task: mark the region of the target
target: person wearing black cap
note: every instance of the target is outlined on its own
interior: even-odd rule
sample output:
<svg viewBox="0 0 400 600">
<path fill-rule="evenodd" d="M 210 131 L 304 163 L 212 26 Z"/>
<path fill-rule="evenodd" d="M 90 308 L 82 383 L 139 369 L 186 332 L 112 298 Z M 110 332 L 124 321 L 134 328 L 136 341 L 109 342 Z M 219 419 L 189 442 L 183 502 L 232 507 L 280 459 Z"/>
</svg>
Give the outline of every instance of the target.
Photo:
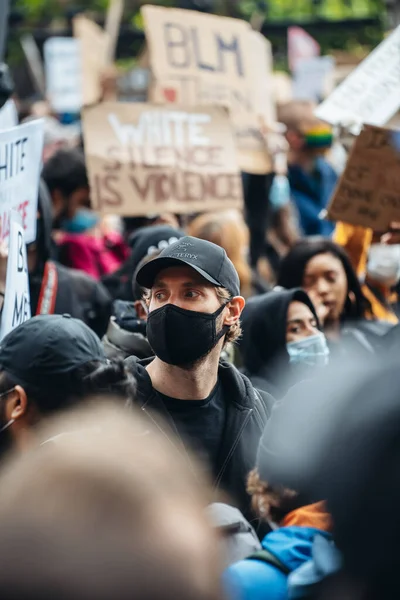
<svg viewBox="0 0 400 600">
<path fill-rule="evenodd" d="M 150 418 L 157 419 L 156 413 L 165 417 L 158 425 L 165 430 L 168 424 L 182 442 L 183 453 L 187 443 L 204 458 L 213 475 L 216 490 L 222 489 L 230 494 L 233 502 L 247 514 L 249 503 L 245 488 L 245 478 L 255 459 L 257 446 L 273 402 L 272 397 L 254 389 L 249 380 L 232 366 L 219 360 L 225 342 L 236 340 L 241 335 L 240 318 L 245 302 L 240 295 L 240 284 L 238 274 L 222 248 L 209 242 L 191 237 L 185 237 L 168 247 L 155 259 L 144 265 L 137 273 L 137 283 L 148 290 L 147 300 L 149 309 L 147 325 L 147 337 L 156 357 L 141 362 L 132 356 L 125 361 L 137 380 L 137 401 Z"/>
<path fill-rule="evenodd" d="M 34 317 L 22 324 L 5 337 L 0 344 L 0 460 L 8 449 L 14 446 L 22 450 L 29 446 L 30 440 L 29 432 L 36 424 L 49 415 L 67 409 L 93 395 L 108 393 L 124 398 L 131 405 L 134 399 L 135 385 L 133 377 L 125 369 L 122 361 L 107 362 L 100 340 L 82 321 L 72 318 L 68 315 L 46 315 Z"/>
</svg>

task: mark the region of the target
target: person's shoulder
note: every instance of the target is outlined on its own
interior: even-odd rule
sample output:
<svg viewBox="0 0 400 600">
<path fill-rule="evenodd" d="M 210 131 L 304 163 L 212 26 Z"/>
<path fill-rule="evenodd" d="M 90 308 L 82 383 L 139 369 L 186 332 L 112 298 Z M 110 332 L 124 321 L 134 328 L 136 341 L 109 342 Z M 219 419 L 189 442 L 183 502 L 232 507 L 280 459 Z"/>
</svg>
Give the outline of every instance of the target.
<svg viewBox="0 0 400 600">
<path fill-rule="evenodd" d="M 283 600 L 287 598 L 287 576 L 274 566 L 262 562 L 258 560 L 245 559 L 232 565 L 225 570 L 223 577 L 224 585 L 229 597 L 241 600 L 265 600 L 266 596 L 270 600 Z"/>
</svg>

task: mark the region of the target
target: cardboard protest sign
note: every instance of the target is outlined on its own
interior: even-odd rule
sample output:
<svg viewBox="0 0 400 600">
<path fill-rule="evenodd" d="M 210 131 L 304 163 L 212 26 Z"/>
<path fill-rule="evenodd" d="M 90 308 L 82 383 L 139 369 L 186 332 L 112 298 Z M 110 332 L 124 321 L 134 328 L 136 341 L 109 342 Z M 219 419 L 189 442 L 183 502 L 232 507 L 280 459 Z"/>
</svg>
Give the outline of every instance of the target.
<svg viewBox="0 0 400 600">
<path fill-rule="evenodd" d="M 0 131 L 12 128 L 18 125 L 18 115 L 16 107 L 14 101 L 10 99 L 5 104 L 0 110 Z"/>
<path fill-rule="evenodd" d="M 0 339 L 2 339 L 15 328 L 31 318 L 28 268 L 27 261 L 26 245 L 24 233 L 24 229 L 20 215 L 14 211 L 10 212 L 10 233 L 6 280 L 6 285 L 3 309 L 1 317 Z"/>
<path fill-rule="evenodd" d="M 345 169 L 333 196 L 328 212 L 328 218 L 332 220 L 338 220 L 384 232 L 392 221 L 400 221 L 400 132 L 371 126 L 364 126 L 353 147 Z"/>
<path fill-rule="evenodd" d="M 43 47 L 45 66 L 47 96 L 54 111 L 58 113 L 78 113 L 82 106 L 82 88 L 81 57 L 79 45 L 79 41 L 73 38 L 61 37 L 53 37 L 46 40 Z"/>
<path fill-rule="evenodd" d="M 0 132 L 0 240 L 8 240 L 10 227 L 9 218 L 10 210 L 14 209 L 20 213 L 25 233 L 26 244 L 36 240 L 36 223 L 39 180 L 42 162 L 43 140 L 43 120 L 34 120 L 11 129 Z"/>
<path fill-rule="evenodd" d="M 92 204 L 95 210 L 127 216 L 148 215 L 163 212 L 187 213 L 242 206 L 242 191 L 241 178 L 237 166 L 236 153 L 230 121 L 226 110 L 221 107 L 184 108 L 132 103 L 102 103 L 84 111 L 83 122 L 86 155 L 91 187 Z"/>
<path fill-rule="evenodd" d="M 238 161 L 241 169 L 255 173 L 267 173 L 271 166 L 265 143 L 259 127 L 259 116 L 255 103 L 257 85 L 270 76 L 263 65 L 262 57 L 255 58 L 250 26 L 244 21 L 186 10 L 149 6 L 143 6 L 142 11 L 153 79 L 150 89 L 150 98 L 154 103 L 171 104 L 180 104 L 185 106 L 220 105 L 229 108 L 234 127 L 238 151 Z"/>
<path fill-rule="evenodd" d="M 115 55 L 119 34 L 120 26 L 124 9 L 124 0 L 109 0 L 109 5 L 106 18 L 105 29 L 108 35 L 108 45 L 106 55 L 108 63 L 112 63 L 114 61 Z"/>
<path fill-rule="evenodd" d="M 82 101 L 84 106 L 95 104 L 100 101 L 102 92 L 101 87 L 101 75 L 107 63 L 107 56 L 109 36 L 95 23 L 86 17 L 79 15 L 73 19 L 73 25 L 74 37 L 78 39 L 80 43 L 82 78 Z"/>
<path fill-rule="evenodd" d="M 327 96 L 333 90 L 333 81 L 335 65 L 333 57 L 329 56 L 322 56 L 298 61 L 293 73 L 293 95 L 295 99 L 318 101 Z"/>
<path fill-rule="evenodd" d="M 400 105 L 400 26 L 377 47 L 333 92 L 316 110 L 316 115 L 321 119 L 333 125 L 350 125 L 353 132 L 357 134 L 363 123 L 379 126 L 384 125 L 395 113 Z"/>
<path fill-rule="evenodd" d="M 31 76 L 33 85 L 38 93 L 45 97 L 46 90 L 45 87 L 45 76 L 43 66 L 39 49 L 32 34 L 26 34 L 22 36 L 20 41 Z"/>
<path fill-rule="evenodd" d="M 298 62 L 305 59 L 309 59 L 320 55 L 320 47 L 316 40 L 302 28 L 297 26 L 290 26 L 287 31 L 288 51 L 288 57 L 289 67 L 292 72 L 296 69 Z"/>
</svg>

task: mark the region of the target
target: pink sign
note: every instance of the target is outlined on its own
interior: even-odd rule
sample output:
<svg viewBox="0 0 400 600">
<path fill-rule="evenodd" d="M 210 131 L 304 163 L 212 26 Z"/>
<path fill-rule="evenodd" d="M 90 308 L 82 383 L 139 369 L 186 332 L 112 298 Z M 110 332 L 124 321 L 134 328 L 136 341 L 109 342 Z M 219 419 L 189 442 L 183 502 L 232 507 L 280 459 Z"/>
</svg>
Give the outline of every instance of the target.
<svg viewBox="0 0 400 600">
<path fill-rule="evenodd" d="M 300 27 L 296 26 L 292 26 L 288 28 L 288 56 L 289 66 L 292 72 L 294 71 L 297 65 L 301 60 L 313 58 L 320 55 L 320 47 L 316 40 Z"/>
</svg>

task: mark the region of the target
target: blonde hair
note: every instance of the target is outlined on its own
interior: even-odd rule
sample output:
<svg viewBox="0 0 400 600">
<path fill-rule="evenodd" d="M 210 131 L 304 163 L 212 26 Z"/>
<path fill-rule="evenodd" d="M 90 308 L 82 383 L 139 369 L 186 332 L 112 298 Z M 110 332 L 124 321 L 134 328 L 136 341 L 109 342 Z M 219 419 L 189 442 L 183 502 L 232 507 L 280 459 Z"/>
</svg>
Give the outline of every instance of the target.
<svg viewBox="0 0 400 600">
<path fill-rule="evenodd" d="M 241 288 L 241 292 L 244 297 L 249 297 L 251 294 L 252 273 L 246 257 L 246 251 L 248 250 L 250 237 L 248 228 L 241 214 L 238 211 L 232 210 L 213 213 L 205 213 L 195 218 L 189 225 L 187 229 L 188 235 L 211 242 L 225 249 L 228 257 L 232 262 L 239 276 Z"/>
</svg>

